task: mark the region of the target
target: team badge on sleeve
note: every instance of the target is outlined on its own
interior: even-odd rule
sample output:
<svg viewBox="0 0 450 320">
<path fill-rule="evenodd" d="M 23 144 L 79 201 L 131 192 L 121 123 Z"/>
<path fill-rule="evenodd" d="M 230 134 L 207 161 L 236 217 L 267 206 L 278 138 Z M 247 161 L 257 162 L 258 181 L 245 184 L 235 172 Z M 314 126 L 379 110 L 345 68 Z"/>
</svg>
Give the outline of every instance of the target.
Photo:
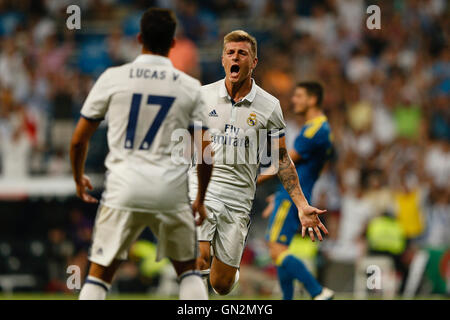
<svg viewBox="0 0 450 320">
<path fill-rule="evenodd" d="M 255 126 L 257 122 L 256 115 L 255 113 L 250 113 L 250 114 L 247 120 L 247 124 L 250 126 Z"/>
</svg>

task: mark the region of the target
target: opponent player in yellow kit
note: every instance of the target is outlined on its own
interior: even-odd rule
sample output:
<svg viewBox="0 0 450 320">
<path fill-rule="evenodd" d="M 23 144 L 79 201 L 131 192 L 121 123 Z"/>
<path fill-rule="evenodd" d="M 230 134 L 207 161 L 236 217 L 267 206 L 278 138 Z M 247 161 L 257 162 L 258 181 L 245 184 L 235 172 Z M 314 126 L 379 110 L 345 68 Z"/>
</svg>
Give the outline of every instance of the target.
<svg viewBox="0 0 450 320">
<path fill-rule="evenodd" d="M 303 115 L 306 121 L 295 140 L 293 149 L 289 151 L 289 155 L 295 165 L 300 181 L 301 186 L 307 200 L 310 201 L 314 184 L 318 178 L 325 164 L 330 158 L 333 151 L 331 131 L 328 121 L 321 109 L 321 105 L 323 97 L 323 88 L 318 82 L 302 82 L 296 85 L 295 93 L 292 98 L 294 113 Z M 307 228 L 299 218 L 298 208 L 294 205 L 288 192 L 283 185 L 279 185 L 275 198 L 274 209 L 270 217 L 265 238 L 268 244 L 272 259 L 277 266 L 278 276 L 284 299 L 289 300 L 293 299 L 294 288 L 293 284 L 295 279 L 301 281 L 312 298 L 318 300 L 328 300 L 333 298 L 334 292 L 327 288 L 322 287 L 308 270 L 300 259 L 289 253 L 288 248 L 294 236 L 301 228 L 303 236 Z M 273 177 L 270 173 L 271 167 L 265 174 L 258 177 L 259 184 Z M 323 238 L 318 233 L 319 241 Z M 310 228 L 309 233 L 313 233 Z"/>
</svg>

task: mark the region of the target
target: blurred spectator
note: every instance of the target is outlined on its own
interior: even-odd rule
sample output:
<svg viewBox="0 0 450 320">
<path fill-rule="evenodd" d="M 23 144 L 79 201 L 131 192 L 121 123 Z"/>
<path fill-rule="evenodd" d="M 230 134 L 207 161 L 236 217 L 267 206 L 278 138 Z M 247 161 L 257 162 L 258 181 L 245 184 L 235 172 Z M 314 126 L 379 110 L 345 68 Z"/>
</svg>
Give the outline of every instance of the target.
<svg viewBox="0 0 450 320">
<path fill-rule="evenodd" d="M 66 279 L 67 275 L 66 271 L 69 259 L 73 253 L 73 244 L 66 238 L 66 234 L 64 230 L 57 228 L 55 228 L 48 231 L 48 255 L 47 259 L 49 280 L 47 286 L 46 291 L 55 292 L 66 292 L 69 290 L 66 285 Z"/>
<path fill-rule="evenodd" d="M 130 262 L 125 262 L 124 268 L 121 269 L 117 277 L 117 285 L 121 292 L 148 292 L 150 287 L 154 287 L 153 292 L 157 292 L 159 286 L 161 286 L 161 291 L 164 288 L 177 288 L 176 280 L 177 278 L 172 266 L 169 265 L 168 259 L 164 259 L 158 262 L 155 261 L 157 254 L 157 250 L 156 245 L 152 242 L 141 238 L 133 244 L 130 250 Z M 166 268 L 170 268 L 172 272 L 171 272 L 169 277 L 163 277 Z M 176 295 L 176 292 L 164 291 L 166 292 L 160 292 L 164 295 Z M 159 282 L 162 276 L 164 281 L 164 283 Z"/>
<path fill-rule="evenodd" d="M 405 233 L 406 239 L 414 239 L 419 237 L 423 232 L 425 227 L 424 212 L 424 203 L 426 195 L 424 190 L 420 188 L 417 178 L 413 173 L 409 172 L 407 168 L 403 168 L 400 172 L 399 184 L 394 193 L 395 214 Z"/>
<path fill-rule="evenodd" d="M 114 28 L 108 37 L 107 42 L 108 50 L 110 59 L 113 66 L 118 66 L 133 61 L 140 53 L 140 48 L 136 39 L 136 37 L 125 37 L 122 30 L 119 28 Z"/>
<path fill-rule="evenodd" d="M 27 177 L 29 171 L 28 157 L 35 137 L 35 127 L 28 117 L 24 108 L 16 103 L 14 100 L 12 91 L 8 89 L 4 89 L 0 91 L 0 136 L 1 146 L 0 150 L 2 163 L 3 172 L 2 173 L 4 177 L 19 178 Z"/>
<path fill-rule="evenodd" d="M 177 6 L 178 14 L 177 16 L 187 38 L 188 38 L 197 43 L 206 36 L 206 28 L 201 19 L 200 15 L 197 1 L 191 0 L 177 0 Z"/>
<path fill-rule="evenodd" d="M 201 75 L 201 73 L 197 48 L 194 42 L 188 38 L 184 36 L 183 31 L 180 26 L 177 31 L 175 47 L 170 50 L 169 55 L 169 59 L 173 62 L 174 67 L 198 79 Z"/>
<path fill-rule="evenodd" d="M 361 27 L 363 23 L 364 16 L 365 10 L 364 3 L 360 1 L 356 0 L 336 0 L 336 8 L 338 16 L 338 21 L 341 26 L 343 26 L 344 30 L 350 33 L 351 37 L 358 38 L 362 32 Z"/>
<path fill-rule="evenodd" d="M 445 248 L 450 246 L 450 217 L 449 188 L 434 188 L 432 191 L 429 203 L 428 202 L 425 209 L 426 215 L 426 220 L 427 228 L 426 226 L 425 244 L 430 247 L 435 248 Z"/>
<path fill-rule="evenodd" d="M 449 109 L 450 101 L 450 95 L 449 93 L 445 95 L 441 93 L 432 100 L 435 107 L 431 112 L 430 127 L 430 134 L 432 138 L 446 140 L 447 142 L 447 146 L 450 139 L 450 107 Z"/>
<path fill-rule="evenodd" d="M 391 211 L 386 211 L 380 216 L 373 218 L 369 223 L 367 227 L 368 255 L 379 255 L 391 257 L 393 261 L 397 272 L 399 273 L 402 280 L 400 286 L 400 291 L 402 293 L 408 271 L 408 270 L 402 259 L 402 255 L 406 249 L 407 241 L 404 230 Z"/>
<path fill-rule="evenodd" d="M 10 88 L 13 92 L 14 98 L 21 101 L 25 100 L 30 92 L 30 87 L 29 78 L 24 63 L 24 58 L 18 49 L 13 38 L 7 38 L 2 41 L 2 50 L 0 54 L 0 84 L 1 86 Z"/>
<path fill-rule="evenodd" d="M 255 239 L 247 244 L 243 254 L 240 271 L 240 284 L 237 288 L 240 294 L 250 296 L 259 295 L 266 296 L 270 296 L 274 294 L 281 294 L 276 276 L 276 268 L 271 263 L 270 255 L 268 251 L 267 247 L 262 238 L 258 239 Z"/>
<path fill-rule="evenodd" d="M 420 106 L 416 104 L 410 103 L 406 102 L 397 105 L 394 110 L 394 119 L 396 124 L 397 132 L 398 136 L 414 140 L 418 139 L 421 132 L 420 128 L 422 119 L 422 111 Z"/>
<path fill-rule="evenodd" d="M 47 76 L 51 74 L 60 73 L 64 72 L 64 69 L 67 64 L 67 60 L 72 53 L 73 49 L 72 43 L 70 38 L 66 38 L 62 45 L 58 45 L 57 38 L 55 33 L 50 33 L 44 40 L 42 46 L 36 51 L 36 55 L 35 57 L 37 65 L 38 66 L 36 70 L 38 76 Z"/>
<path fill-rule="evenodd" d="M 368 50 L 366 46 L 354 49 L 352 55 L 347 64 L 346 69 L 346 74 L 348 78 L 351 82 L 356 83 L 367 81 L 370 77 L 373 70 L 373 66 L 371 61 L 368 55 Z"/>
<path fill-rule="evenodd" d="M 312 13 L 310 17 L 299 17 L 297 21 L 296 28 L 298 32 L 306 33 L 311 35 L 314 39 L 321 43 L 324 47 L 324 52 L 331 48 L 335 41 L 336 37 L 336 18 L 329 10 L 325 5 L 319 2 L 313 6 Z"/>
<path fill-rule="evenodd" d="M 393 201 L 392 192 L 386 185 L 386 181 L 384 181 L 382 172 L 378 170 L 368 173 L 367 182 L 367 188 L 365 193 L 365 197 L 372 208 L 374 216 L 380 216 L 386 212 L 392 211 L 393 207 Z"/>
<path fill-rule="evenodd" d="M 447 188 L 448 189 L 450 185 L 450 145 L 444 141 L 439 141 L 441 142 L 436 142 L 428 146 L 427 151 L 425 155 L 424 164 L 426 173 L 431 177 L 433 184 L 443 189 Z"/>
<path fill-rule="evenodd" d="M 395 93 L 392 89 L 386 88 L 388 89 L 384 92 L 383 101 L 380 103 L 375 105 L 373 109 L 373 120 L 372 124 L 373 134 L 377 142 L 378 143 L 384 146 L 388 145 L 393 142 L 396 137 L 397 132 L 392 112 L 395 101 Z"/>
<path fill-rule="evenodd" d="M 340 214 L 337 239 L 327 246 L 325 253 L 331 260 L 345 262 L 354 262 L 365 253 L 365 244 L 363 240 L 364 231 L 368 222 L 374 216 L 374 211 L 369 201 L 363 195 L 363 187 L 361 184 L 361 176 L 354 162 L 354 157 L 347 155 L 341 168 L 340 184 L 341 202 Z"/>
<path fill-rule="evenodd" d="M 68 232 L 71 240 L 74 245 L 74 252 L 77 253 L 81 251 L 87 252 L 90 246 L 92 235 L 92 230 L 93 222 L 88 220 L 84 215 L 82 210 L 77 208 L 73 208 L 69 214 L 70 220 L 70 224 Z"/>
</svg>

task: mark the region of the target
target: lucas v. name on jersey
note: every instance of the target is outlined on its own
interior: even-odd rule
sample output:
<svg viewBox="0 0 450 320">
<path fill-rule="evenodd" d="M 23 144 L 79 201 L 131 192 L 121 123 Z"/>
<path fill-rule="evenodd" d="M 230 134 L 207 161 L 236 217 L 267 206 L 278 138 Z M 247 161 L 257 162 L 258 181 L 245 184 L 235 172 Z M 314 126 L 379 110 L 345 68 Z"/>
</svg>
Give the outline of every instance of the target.
<svg viewBox="0 0 450 320">
<path fill-rule="evenodd" d="M 147 79 L 160 80 L 165 80 L 167 75 L 167 74 L 165 70 L 153 70 L 145 68 L 131 68 L 129 72 L 129 77 L 130 79 L 139 78 Z M 180 75 L 174 72 L 172 74 L 172 80 L 175 81 L 178 79 L 179 76 Z"/>
</svg>

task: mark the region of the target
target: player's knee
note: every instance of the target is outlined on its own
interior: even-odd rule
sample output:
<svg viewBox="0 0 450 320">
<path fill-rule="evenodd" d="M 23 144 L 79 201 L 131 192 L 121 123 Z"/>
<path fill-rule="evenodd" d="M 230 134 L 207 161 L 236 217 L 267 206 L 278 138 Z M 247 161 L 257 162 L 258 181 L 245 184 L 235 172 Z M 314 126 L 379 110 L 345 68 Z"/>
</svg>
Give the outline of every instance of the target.
<svg viewBox="0 0 450 320">
<path fill-rule="evenodd" d="M 228 294 L 231 290 L 234 280 L 234 279 L 229 280 L 231 279 L 219 278 L 221 279 L 210 279 L 211 283 L 211 285 L 214 289 L 219 295 L 224 295 Z"/>
<path fill-rule="evenodd" d="M 195 270 L 196 268 L 196 264 L 197 264 L 196 260 L 185 261 L 181 262 L 179 261 L 171 260 L 177 274 L 179 276 L 184 273 L 190 271 Z"/>
</svg>

